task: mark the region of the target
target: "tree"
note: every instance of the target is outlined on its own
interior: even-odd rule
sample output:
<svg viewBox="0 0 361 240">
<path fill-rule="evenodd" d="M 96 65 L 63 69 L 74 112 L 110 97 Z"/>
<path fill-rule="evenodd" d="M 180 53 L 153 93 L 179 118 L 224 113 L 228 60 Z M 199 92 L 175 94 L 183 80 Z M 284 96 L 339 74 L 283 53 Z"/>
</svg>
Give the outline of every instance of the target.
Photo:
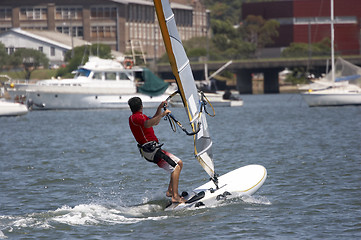
<svg viewBox="0 0 361 240">
<path fill-rule="evenodd" d="M 5 64 L 6 64 L 8 55 L 7 55 L 4 44 L 3 45 L 0 41 L 0 69 L 2 69 Z"/>
<path fill-rule="evenodd" d="M 246 58 L 253 55 L 256 49 L 254 44 L 244 41 L 242 38 L 241 32 L 228 21 L 214 20 L 211 21 L 212 29 L 213 33 L 212 42 L 213 47 L 212 52 L 215 56 L 216 53 L 220 59 L 237 59 Z"/>
<path fill-rule="evenodd" d="M 307 57 L 312 55 L 313 56 L 330 56 L 330 49 L 331 51 L 330 44 L 330 40 L 329 38 L 325 38 L 319 42 L 311 44 L 303 43 L 291 43 L 291 45 L 283 50 L 282 55 L 284 57 Z"/>
<path fill-rule="evenodd" d="M 9 64 L 14 67 L 23 67 L 25 72 L 25 79 L 29 81 L 32 72 L 42 66 L 47 69 L 49 65 L 49 60 L 44 53 L 34 49 L 25 48 L 21 48 L 16 50 L 13 54 L 9 56 Z"/>
<path fill-rule="evenodd" d="M 81 65 L 87 62 L 89 58 L 89 55 L 95 55 L 101 58 L 107 59 L 112 58 L 111 54 L 111 50 L 110 46 L 102 44 L 95 44 L 93 45 L 85 45 L 77 47 L 74 48 L 74 55 L 75 56 L 71 57 L 72 53 L 72 50 L 67 51 L 66 56 L 65 54 L 65 59 L 68 63 L 65 68 L 60 68 L 57 72 L 57 76 L 61 76 L 63 77 L 71 75 L 71 72 L 75 70 Z"/>
<path fill-rule="evenodd" d="M 280 24 L 275 20 L 267 20 L 267 21 L 261 16 L 248 15 L 246 19 L 242 25 L 240 29 L 245 40 L 256 45 L 257 49 L 263 48 L 269 44 L 273 43 L 273 38 L 278 36 L 279 35 L 277 29 L 278 29 Z"/>
<path fill-rule="evenodd" d="M 241 11 L 242 0 L 225 0 L 221 1 L 217 0 L 205 0 L 205 3 L 207 7 L 211 10 L 211 18 L 216 20 L 227 21 L 234 25 L 238 24 Z"/>
</svg>

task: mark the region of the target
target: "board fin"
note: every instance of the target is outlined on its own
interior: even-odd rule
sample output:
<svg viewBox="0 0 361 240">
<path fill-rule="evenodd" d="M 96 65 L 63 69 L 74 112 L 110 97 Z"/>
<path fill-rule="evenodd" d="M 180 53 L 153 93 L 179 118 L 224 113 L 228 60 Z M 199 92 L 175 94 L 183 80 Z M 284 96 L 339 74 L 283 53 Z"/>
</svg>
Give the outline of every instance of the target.
<svg viewBox="0 0 361 240">
<path fill-rule="evenodd" d="M 205 194 L 205 193 L 206 192 L 202 191 L 198 193 L 192 197 L 192 198 L 185 202 L 186 203 L 188 204 L 191 203 L 195 202 L 203 198 L 204 198 Z"/>
</svg>

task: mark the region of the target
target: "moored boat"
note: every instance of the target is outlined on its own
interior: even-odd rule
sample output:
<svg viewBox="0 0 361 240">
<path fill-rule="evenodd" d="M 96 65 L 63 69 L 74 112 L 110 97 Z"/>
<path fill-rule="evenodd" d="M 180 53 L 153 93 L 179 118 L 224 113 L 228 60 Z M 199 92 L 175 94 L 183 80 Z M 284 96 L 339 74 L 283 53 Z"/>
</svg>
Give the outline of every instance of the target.
<svg viewBox="0 0 361 240">
<path fill-rule="evenodd" d="M 335 65 L 335 75 L 333 78 L 331 72 L 329 73 L 323 78 L 307 86 L 308 91 L 302 93 L 302 96 L 306 102 L 310 107 L 334 106 L 357 105 L 361 105 L 361 68 L 346 61 L 340 58 L 339 58 Z"/>
<path fill-rule="evenodd" d="M 0 100 L 0 117 L 3 116 L 19 116 L 24 115 L 28 113 L 28 109 L 27 108 L 24 104 L 12 102 L 6 100 L 2 98 Z"/>
<path fill-rule="evenodd" d="M 35 83 L 23 83 L 11 81 L 6 83 L 7 90 L 12 98 L 20 96 L 26 96 L 28 105 L 33 109 L 51 110 L 64 109 L 87 109 L 120 108 L 128 108 L 127 101 L 134 96 L 138 96 L 142 99 L 145 108 L 158 106 L 160 102 L 166 99 L 165 91 L 169 88 L 169 84 L 164 81 L 152 73 L 149 69 L 137 66 L 125 65 L 117 61 L 109 59 L 103 59 L 96 57 L 90 57 L 88 62 L 83 66 L 79 67 L 73 79 L 56 79 L 42 80 Z"/>
<path fill-rule="evenodd" d="M 335 64 L 334 33 L 334 1 L 330 0 L 331 18 L 331 61 L 332 67 L 330 72 L 323 78 L 309 85 L 309 90 L 302 93 L 302 95 L 306 102 L 311 107 L 334 106 L 357 105 L 361 105 L 361 68 L 339 57 Z"/>
</svg>

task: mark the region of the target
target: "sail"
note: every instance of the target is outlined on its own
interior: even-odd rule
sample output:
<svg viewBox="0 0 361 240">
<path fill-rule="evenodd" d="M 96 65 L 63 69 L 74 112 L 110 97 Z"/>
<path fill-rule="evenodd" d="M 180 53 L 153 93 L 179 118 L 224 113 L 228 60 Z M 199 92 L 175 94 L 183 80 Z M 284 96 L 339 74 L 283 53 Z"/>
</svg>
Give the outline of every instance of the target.
<svg viewBox="0 0 361 240">
<path fill-rule="evenodd" d="M 345 60 L 340 57 L 338 57 L 336 63 L 334 64 L 335 72 L 335 79 L 333 79 L 332 72 L 332 70 L 327 73 L 324 77 L 318 80 L 316 81 L 325 85 L 333 86 L 335 84 L 334 83 L 347 81 L 351 84 L 361 86 L 361 68 Z"/>
<path fill-rule="evenodd" d="M 361 88 L 361 68 L 339 57 L 336 62 L 335 65 L 335 80 L 334 82 L 340 82 L 347 81 L 351 84 L 357 85 Z M 326 81 L 328 81 L 333 82 L 331 71 L 325 76 Z"/>
<path fill-rule="evenodd" d="M 206 119 L 206 115 L 202 114 L 200 98 L 195 83 L 189 60 L 187 56 L 177 29 L 174 15 L 170 6 L 169 0 L 154 0 L 154 4 L 163 38 L 166 49 L 172 69 L 172 71 L 175 77 L 179 92 L 189 120 L 192 126 L 194 132 L 200 127 L 200 131 L 194 136 L 194 152 L 195 156 L 203 168 L 209 175 L 211 178 L 215 178 L 214 165 L 212 158 L 212 142 L 210 137 L 208 125 Z"/>
</svg>

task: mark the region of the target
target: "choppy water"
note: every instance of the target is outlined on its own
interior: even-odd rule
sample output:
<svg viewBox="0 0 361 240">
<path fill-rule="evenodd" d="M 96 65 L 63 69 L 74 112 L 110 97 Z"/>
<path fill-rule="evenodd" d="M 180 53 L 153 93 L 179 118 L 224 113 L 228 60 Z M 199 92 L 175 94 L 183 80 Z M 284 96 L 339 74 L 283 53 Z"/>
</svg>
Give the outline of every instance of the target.
<svg viewBox="0 0 361 240">
<path fill-rule="evenodd" d="M 353 239 L 361 238 L 361 107 L 308 108 L 299 95 L 281 95 L 243 96 L 244 106 L 240 108 L 216 108 L 216 117 L 208 120 L 214 140 L 214 151 L 216 168 L 221 175 L 246 164 L 262 164 L 268 169 L 268 178 L 263 186 L 254 196 L 230 201 L 216 207 L 176 212 L 163 212 L 167 200 L 164 194 L 170 177 L 160 169 L 141 159 L 128 127 L 129 110 L 114 111 L 36 111 L 22 117 L 0 119 L 0 238 L 17 239 L 186 239 Z M 191 190 L 207 181 L 207 177 L 192 155 L 192 141 L 182 133 L 172 133 L 167 122 L 163 121 L 155 129 L 167 149 L 182 159 L 184 164 L 180 185 L 180 190 Z M 184 115 L 183 109 L 175 109 L 177 116 Z M 144 110 L 151 116 L 155 110 Z"/>
</svg>

